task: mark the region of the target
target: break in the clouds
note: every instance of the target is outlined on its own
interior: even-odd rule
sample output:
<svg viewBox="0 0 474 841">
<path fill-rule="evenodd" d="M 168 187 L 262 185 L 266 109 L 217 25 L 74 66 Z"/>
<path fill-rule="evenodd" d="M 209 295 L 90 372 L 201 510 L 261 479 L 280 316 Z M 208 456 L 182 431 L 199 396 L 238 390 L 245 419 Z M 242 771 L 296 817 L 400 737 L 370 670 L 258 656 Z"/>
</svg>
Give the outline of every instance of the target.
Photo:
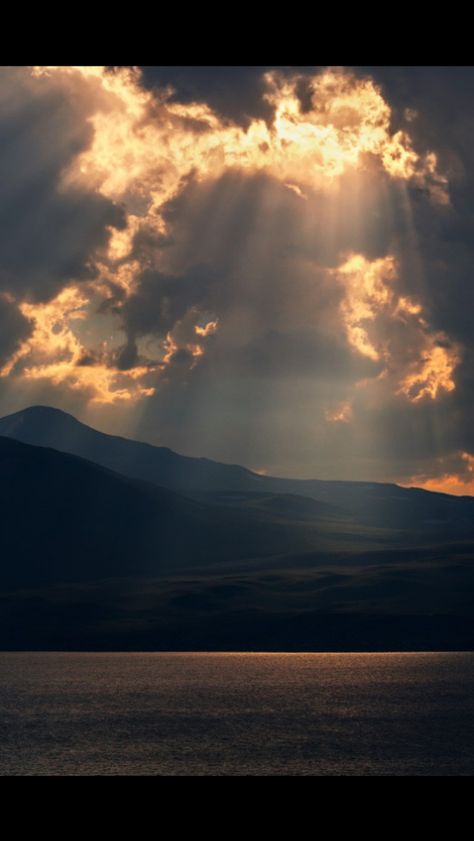
<svg viewBox="0 0 474 841">
<path fill-rule="evenodd" d="M 1 68 L 0 113 L 2 196 L 0 200 L 0 388 L 5 412 L 36 401 L 56 404 L 107 430 L 123 432 L 188 453 L 243 463 L 269 473 L 334 478 L 392 479 L 460 493 L 473 491 L 474 438 L 471 328 L 474 158 L 469 140 L 473 84 L 470 71 L 414 67 L 412 86 L 407 68 L 119 68 L 62 66 Z"/>
</svg>

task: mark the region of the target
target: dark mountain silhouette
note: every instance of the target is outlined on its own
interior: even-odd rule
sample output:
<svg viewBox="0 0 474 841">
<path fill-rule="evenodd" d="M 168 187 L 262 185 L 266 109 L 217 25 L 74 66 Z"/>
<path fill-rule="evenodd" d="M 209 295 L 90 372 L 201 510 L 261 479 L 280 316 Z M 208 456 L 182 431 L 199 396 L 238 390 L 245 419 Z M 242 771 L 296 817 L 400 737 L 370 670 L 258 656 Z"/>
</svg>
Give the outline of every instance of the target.
<svg viewBox="0 0 474 841">
<path fill-rule="evenodd" d="M 415 530 L 424 535 L 427 531 L 445 535 L 469 534 L 474 528 L 474 497 L 458 497 L 385 483 L 313 480 L 296 480 L 260 475 L 240 466 L 224 464 L 207 459 L 182 456 L 169 449 L 106 434 L 92 429 L 61 410 L 39 406 L 32 407 L 0 419 L 0 434 L 36 446 L 49 447 L 78 456 L 134 479 L 144 480 L 204 501 L 226 506 L 255 507 L 258 494 L 284 494 L 316 500 L 321 505 L 318 514 L 353 517 L 360 524 L 383 528 Z M 286 515 L 299 503 L 288 500 L 287 509 L 281 499 L 263 501 L 261 496 L 260 506 L 273 507 L 273 512 Z M 304 505 L 300 499 L 300 510 L 303 514 Z M 310 512 L 306 509 L 303 516 L 308 517 Z"/>
<path fill-rule="evenodd" d="M 303 531 L 293 524 L 273 522 L 258 517 L 258 513 L 232 510 L 195 501 L 145 482 L 131 480 L 83 459 L 43 447 L 36 447 L 6 438 L 0 438 L 0 509 L 2 513 L 2 561 L 0 569 L 1 587 L 29 587 L 33 585 L 66 581 L 87 581 L 114 576 L 161 575 L 165 570 L 174 572 L 200 564 L 224 563 L 244 558 L 261 557 L 318 547 L 317 531 Z"/>
<path fill-rule="evenodd" d="M 258 475 L 242 467 L 180 456 L 170 450 L 98 433 L 58 410 L 37 406 L 0 420 L 0 456 L 1 552 L 0 575 L 0 649 L 363 650 L 474 649 L 474 500 L 375 483 L 288 480 Z"/>
<path fill-rule="evenodd" d="M 72 416 L 60 410 L 42 406 L 34 406 L 0 419 L 0 435 L 15 439 L 36 446 L 48 447 L 76 455 L 133 478 L 146 480 L 176 490 L 246 489 L 254 482 L 257 489 L 259 477 L 242 467 L 222 464 L 203 458 L 192 458 L 181 456 L 169 449 L 110 435 L 94 430 L 78 421 Z"/>
</svg>

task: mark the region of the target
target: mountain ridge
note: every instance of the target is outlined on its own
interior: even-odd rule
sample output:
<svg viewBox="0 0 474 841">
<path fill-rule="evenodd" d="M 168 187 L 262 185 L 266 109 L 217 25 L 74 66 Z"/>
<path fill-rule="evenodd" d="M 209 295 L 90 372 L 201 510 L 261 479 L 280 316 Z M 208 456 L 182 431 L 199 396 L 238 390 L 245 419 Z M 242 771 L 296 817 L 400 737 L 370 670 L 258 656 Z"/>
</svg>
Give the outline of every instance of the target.
<svg viewBox="0 0 474 841">
<path fill-rule="evenodd" d="M 316 478 L 306 479 L 260 474 L 242 465 L 232 462 L 223 462 L 204 456 L 190 456 L 181 454 L 170 448 L 162 445 L 153 444 L 127 437 L 104 432 L 80 421 L 72 414 L 56 407 L 38 404 L 23 409 L 0 418 L 0 435 L 21 440 L 26 418 L 33 417 L 41 417 L 50 420 L 56 418 L 72 423 L 75 427 L 93 434 L 103 440 L 115 441 L 127 445 L 132 444 L 142 448 L 147 448 L 152 451 L 156 451 L 187 462 L 196 462 L 209 464 L 223 468 L 236 469 L 258 481 L 270 481 L 299 483 L 304 484 L 318 482 L 334 486 L 339 485 L 344 486 L 348 484 L 366 488 L 372 487 L 402 490 L 413 490 L 432 495 L 452 498 L 453 495 L 437 491 L 428 490 L 414 486 L 403 486 L 393 482 L 383 482 L 368 480 L 321 479 Z M 44 445 L 52 448 L 61 450 L 61 440 L 54 439 L 54 445 Z M 473 499 L 469 494 L 455 497 Z M 33 446 L 42 446 L 35 442 Z M 24 443 L 32 443 L 25 440 Z"/>
<path fill-rule="evenodd" d="M 33 406 L 0 419 L 0 435 L 19 440 L 34 446 L 44 446 L 81 457 L 132 479 L 147 481 L 207 503 L 211 495 L 215 504 L 229 504 L 228 492 L 248 494 L 262 493 L 287 494 L 314 499 L 322 505 L 329 505 L 367 525 L 387 528 L 434 529 L 443 530 L 456 522 L 456 528 L 469 529 L 474 521 L 474 498 L 468 496 L 458 497 L 417 488 L 405 488 L 392 483 L 341 480 L 295 479 L 259 475 L 240 465 L 222 463 L 202 457 L 183 456 L 166 447 L 160 447 L 94 430 L 61 410 L 43 406 Z"/>
<path fill-rule="evenodd" d="M 302 551 L 317 548 L 316 531 L 302 530 L 295 524 L 284 524 L 263 519 L 257 511 L 246 512 L 205 503 L 141 480 L 131 479 L 80 457 L 44 447 L 37 447 L 0 435 L 0 498 L 2 546 L 2 563 L 0 567 L 0 589 L 46 582 L 92 580 L 98 577 L 147 574 L 159 575 L 164 571 L 178 573 L 183 569 L 253 557 L 264 557 L 290 550 L 298 545 Z"/>
<path fill-rule="evenodd" d="M 39 409 L 43 425 L 42 446 L 15 439 L 19 432 L 39 439 L 38 409 L 0 419 L 0 434 L 7 426 L 10 436 L 0 435 L 0 530 L 2 541 L 0 572 L 0 650 L 441 650 L 474 648 L 474 500 L 380 484 L 262 478 L 233 490 L 225 482 L 242 482 L 248 471 L 219 464 L 209 477 L 207 461 L 201 459 L 196 473 L 194 460 L 168 452 L 179 473 L 167 473 L 159 456 L 149 470 L 150 452 L 160 455 L 159 447 L 116 438 L 107 456 L 114 468 L 56 448 L 62 444 L 100 456 L 106 433 L 95 432 L 59 410 Z M 138 466 L 138 479 L 116 469 L 121 465 L 133 467 L 135 452 L 147 453 Z M 176 487 L 159 486 L 158 480 L 165 478 Z"/>
</svg>

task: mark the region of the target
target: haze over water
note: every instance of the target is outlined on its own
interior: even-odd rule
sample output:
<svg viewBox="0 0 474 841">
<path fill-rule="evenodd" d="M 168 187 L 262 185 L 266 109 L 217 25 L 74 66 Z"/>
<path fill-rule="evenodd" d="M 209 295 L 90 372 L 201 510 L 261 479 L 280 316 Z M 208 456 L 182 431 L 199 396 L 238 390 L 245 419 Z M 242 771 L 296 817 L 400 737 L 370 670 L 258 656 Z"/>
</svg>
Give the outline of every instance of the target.
<svg viewBox="0 0 474 841">
<path fill-rule="evenodd" d="M 0 653 L 1 686 L 0 691 L 0 774 L 5 775 L 452 775 L 471 775 L 474 771 L 474 653 L 307 654 L 163 653 Z"/>
</svg>

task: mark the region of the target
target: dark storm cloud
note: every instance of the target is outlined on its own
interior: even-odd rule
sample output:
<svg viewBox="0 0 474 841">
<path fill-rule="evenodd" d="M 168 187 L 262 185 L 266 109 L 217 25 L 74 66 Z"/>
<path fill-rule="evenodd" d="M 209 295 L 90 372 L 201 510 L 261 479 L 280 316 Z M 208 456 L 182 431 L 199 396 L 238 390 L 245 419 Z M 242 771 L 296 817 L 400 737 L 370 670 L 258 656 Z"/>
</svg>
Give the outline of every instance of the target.
<svg viewBox="0 0 474 841">
<path fill-rule="evenodd" d="M 187 274 L 180 276 L 167 275 L 148 269 L 139 276 L 137 291 L 124 305 L 121 309 L 124 327 L 131 336 L 135 337 L 151 333 L 165 335 L 185 315 L 189 308 L 207 301 L 208 291 L 215 276 L 213 269 L 205 266 L 196 266 L 191 268 Z"/>
<path fill-rule="evenodd" d="M 385 68 L 366 68 L 380 85 L 392 108 L 394 127 L 408 130 L 414 146 L 419 152 L 435 150 L 441 171 L 447 176 L 449 183 L 450 206 L 439 206 L 428 201 L 424 195 L 411 191 L 413 220 L 427 285 L 434 312 L 442 314 L 451 331 L 459 331 L 459 338 L 469 342 L 473 335 L 466 322 L 466 312 L 473 303 L 474 285 L 471 280 L 474 254 L 474 143 L 474 67 L 391 67 Z"/>
<path fill-rule="evenodd" d="M 97 248 L 107 242 L 109 225 L 120 226 L 124 224 L 123 212 L 107 199 L 91 191 L 64 185 L 63 175 L 73 160 L 91 142 L 92 128 L 87 121 L 89 102 L 75 90 L 48 78 L 32 79 L 22 68 L 3 69 L 0 91 L 0 181 L 2 186 L 0 196 L 0 288 L 19 296 L 39 301 L 52 297 L 70 279 L 85 279 L 94 276 L 93 255 Z"/>
<path fill-rule="evenodd" d="M 474 151 L 469 141 L 469 133 L 472 129 L 474 120 L 472 105 L 474 94 L 474 66 L 405 66 L 401 67 L 367 67 L 353 68 L 358 75 L 370 75 L 381 88 L 383 95 L 391 106 L 393 129 L 408 128 L 415 147 L 435 149 L 442 159 L 442 164 L 454 163 L 454 156 L 459 155 L 461 160 L 474 159 Z"/>
<path fill-rule="evenodd" d="M 414 225 L 417 232 L 419 257 L 422 265 L 422 280 L 421 291 L 425 298 L 430 311 L 433 324 L 447 331 L 450 336 L 469 346 L 473 346 L 474 338 L 470 314 L 474 305 L 473 265 L 474 261 L 474 219 L 464 218 L 455 207 L 441 209 L 436 212 L 429 209 L 420 202 L 413 202 Z"/>
<path fill-rule="evenodd" d="M 240 67 L 190 66 L 186 67 L 166 66 L 161 67 L 143 66 L 144 84 L 152 89 L 172 86 L 174 90 L 172 100 L 187 103 L 197 101 L 206 103 L 223 117 L 245 125 L 254 117 L 269 119 L 272 114 L 272 109 L 263 99 L 264 92 L 263 75 L 268 68 L 260 66 L 254 67 Z"/>
<path fill-rule="evenodd" d="M 31 323 L 21 313 L 15 304 L 11 303 L 2 296 L 0 296 L 0 368 L 4 365 L 16 350 L 21 341 L 27 338 L 31 331 Z"/>
<path fill-rule="evenodd" d="M 138 362 L 138 350 L 135 342 L 130 336 L 125 344 L 118 352 L 116 359 L 116 365 L 119 370 L 127 370 L 134 367 Z"/>
</svg>

